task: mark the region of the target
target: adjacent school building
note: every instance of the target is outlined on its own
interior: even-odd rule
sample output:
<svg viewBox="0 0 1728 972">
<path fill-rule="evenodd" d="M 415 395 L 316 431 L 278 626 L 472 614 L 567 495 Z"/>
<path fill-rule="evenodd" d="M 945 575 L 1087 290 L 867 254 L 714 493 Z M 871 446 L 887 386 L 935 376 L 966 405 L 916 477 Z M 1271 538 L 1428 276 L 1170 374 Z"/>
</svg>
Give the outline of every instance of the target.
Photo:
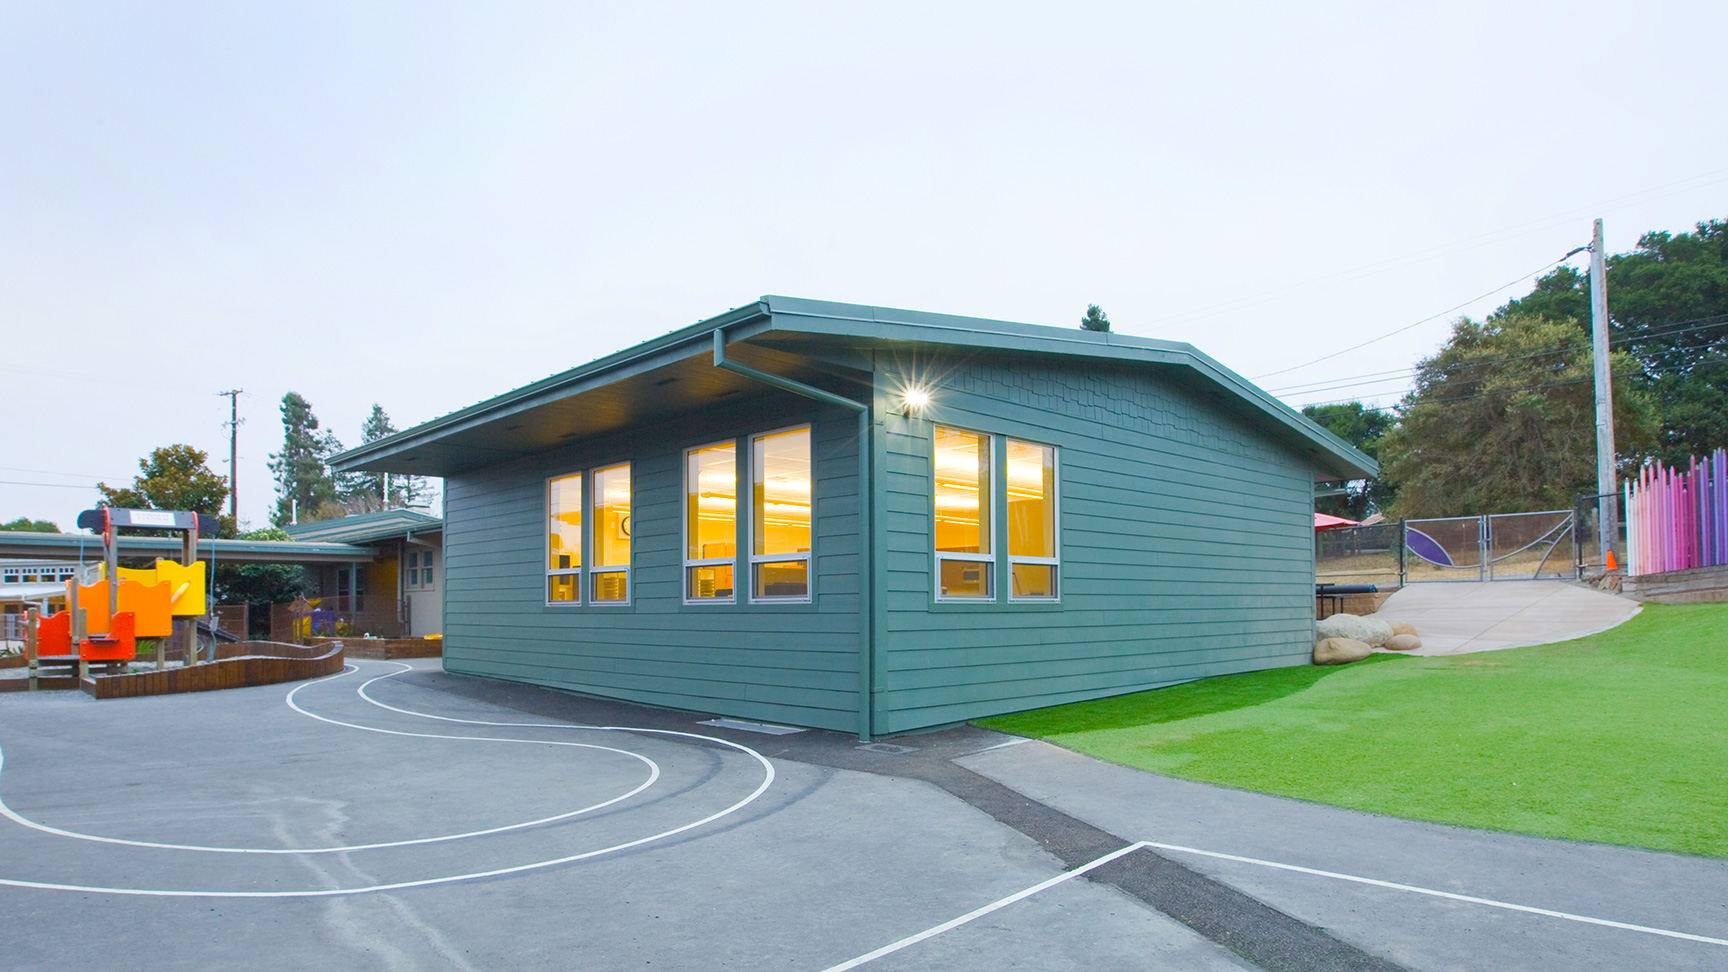
<svg viewBox="0 0 1728 972">
<path fill-rule="evenodd" d="M 1307 662 L 1313 644 L 1313 484 L 1374 475 L 1375 462 L 1187 344 L 1112 334 L 782 297 L 767 298 L 340 455 L 335 468 L 445 477 L 442 594 L 445 669 L 620 699 L 877 737 L 1021 709 L 1141 690 L 1205 676 Z"/>
</svg>

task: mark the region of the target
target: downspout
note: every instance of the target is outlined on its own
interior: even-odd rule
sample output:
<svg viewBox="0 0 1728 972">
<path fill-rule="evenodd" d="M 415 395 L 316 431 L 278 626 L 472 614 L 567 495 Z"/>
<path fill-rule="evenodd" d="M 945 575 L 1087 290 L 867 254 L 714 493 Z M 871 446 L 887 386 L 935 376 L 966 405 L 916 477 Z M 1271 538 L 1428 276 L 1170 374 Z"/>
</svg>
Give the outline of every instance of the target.
<svg viewBox="0 0 1728 972">
<path fill-rule="evenodd" d="M 871 510 L 873 503 L 873 483 L 870 466 L 871 407 L 867 405 L 807 384 L 752 368 L 727 358 L 725 351 L 727 341 L 722 327 L 713 330 L 713 363 L 715 367 L 826 404 L 853 411 L 858 417 L 859 591 L 859 688 L 858 711 L 860 740 L 867 742 L 873 737 L 872 700 L 873 597 Z M 814 468 L 812 468 L 812 498 L 814 494 Z M 813 563 L 811 585 L 815 580 Z"/>
</svg>

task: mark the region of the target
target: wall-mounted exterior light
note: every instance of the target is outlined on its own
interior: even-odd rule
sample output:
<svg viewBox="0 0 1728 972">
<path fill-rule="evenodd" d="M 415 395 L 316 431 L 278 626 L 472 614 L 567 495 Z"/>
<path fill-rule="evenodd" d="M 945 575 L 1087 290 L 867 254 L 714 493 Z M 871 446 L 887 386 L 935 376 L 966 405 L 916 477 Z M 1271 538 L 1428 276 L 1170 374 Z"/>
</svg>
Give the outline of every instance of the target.
<svg viewBox="0 0 1728 972">
<path fill-rule="evenodd" d="M 913 388 L 905 392 L 901 413 L 909 416 L 919 412 L 930 402 L 930 395 L 922 389 Z"/>
</svg>

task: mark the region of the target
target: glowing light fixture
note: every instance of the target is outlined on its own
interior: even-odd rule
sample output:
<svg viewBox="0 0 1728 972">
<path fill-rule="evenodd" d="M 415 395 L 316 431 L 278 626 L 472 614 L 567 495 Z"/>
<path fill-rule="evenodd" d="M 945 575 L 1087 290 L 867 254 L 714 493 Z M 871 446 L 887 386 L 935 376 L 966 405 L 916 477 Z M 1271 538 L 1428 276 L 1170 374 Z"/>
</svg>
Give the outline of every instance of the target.
<svg viewBox="0 0 1728 972">
<path fill-rule="evenodd" d="M 903 413 L 909 415 L 921 410 L 930 402 L 930 396 L 924 389 L 913 388 L 906 391 L 904 396 Z"/>
</svg>

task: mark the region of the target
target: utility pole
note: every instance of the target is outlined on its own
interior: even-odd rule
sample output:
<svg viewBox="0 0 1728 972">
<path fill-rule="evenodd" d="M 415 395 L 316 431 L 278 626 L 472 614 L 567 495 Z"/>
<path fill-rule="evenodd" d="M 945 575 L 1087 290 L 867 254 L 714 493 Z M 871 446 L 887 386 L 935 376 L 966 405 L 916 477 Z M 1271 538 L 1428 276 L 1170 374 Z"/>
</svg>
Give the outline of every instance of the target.
<svg viewBox="0 0 1728 972">
<path fill-rule="evenodd" d="M 231 417 L 228 423 L 231 432 L 230 455 L 230 486 L 231 514 L 234 521 L 234 529 L 239 530 L 237 487 L 237 430 L 240 423 L 237 412 L 237 398 L 244 390 L 235 389 L 217 393 L 217 395 L 229 397 L 231 401 Z"/>
<path fill-rule="evenodd" d="M 1609 563 L 1613 542 L 1618 533 L 1615 501 L 1617 492 L 1612 393 L 1609 355 L 1610 339 L 1602 219 L 1595 219 L 1592 240 L 1590 282 L 1596 413 L 1598 485 L 1598 538 L 1603 564 Z"/>
</svg>

